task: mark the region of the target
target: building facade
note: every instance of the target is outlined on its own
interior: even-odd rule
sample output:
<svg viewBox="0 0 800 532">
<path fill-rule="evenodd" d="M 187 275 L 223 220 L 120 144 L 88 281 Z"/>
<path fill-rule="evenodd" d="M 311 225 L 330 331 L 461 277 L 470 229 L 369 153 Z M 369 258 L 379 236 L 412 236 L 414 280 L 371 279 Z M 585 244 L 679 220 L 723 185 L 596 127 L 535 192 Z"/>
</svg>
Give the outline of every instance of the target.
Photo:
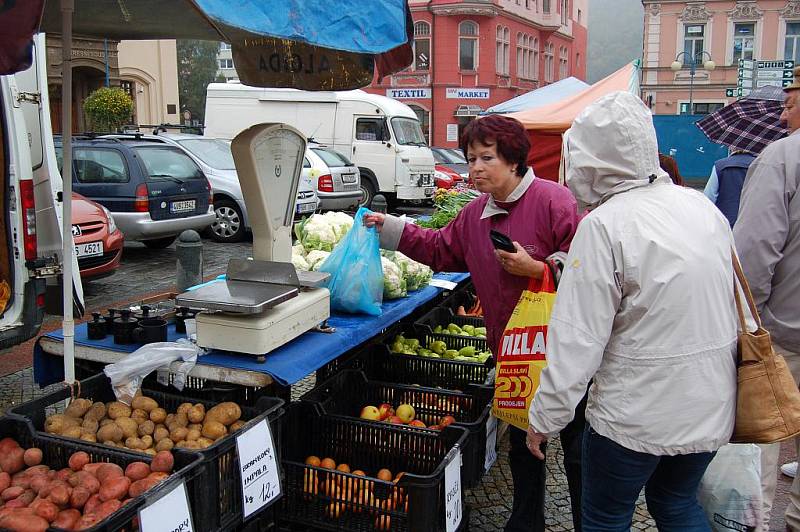
<svg viewBox="0 0 800 532">
<path fill-rule="evenodd" d="M 217 73 L 217 79 L 223 78 L 227 81 L 234 80 L 238 80 L 238 75 L 235 69 L 232 56 L 232 49 L 230 44 L 221 42 L 217 57 L 218 68 Z"/>
<path fill-rule="evenodd" d="M 792 61 L 800 61 L 800 0 L 745 0 L 669 1 L 643 0 L 645 10 L 642 97 L 656 114 L 706 114 L 726 105 L 753 88 L 767 84 L 781 84 L 779 69 L 784 65 L 792 67 Z M 762 66 L 773 69 L 771 73 L 761 72 L 757 80 L 752 73 L 740 73 L 740 59 L 746 71 L 755 63 L 762 61 Z M 673 70 L 670 65 L 677 61 L 682 66 L 678 71 Z M 709 59 L 715 63 L 713 70 L 707 69 Z M 690 68 L 694 58 L 695 68 Z"/>
<path fill-rule="evenodd" d="M 73 99 L 71 103 L 73 118 L 73 133 L 88 131 L 87 123 L 83 110 L 83 102 L 90 93 L 106 84 L 123 88 L 133 99 L 134 105 L 133 124 L 143 124 L 180 123 L 179 108 L 176 42 L 172 40 L 126 41 L 117 42 L 100 39 L 74 38 L 73 43 Z M 53 133 L 62 133 L 62 56 L 61 41 L 58 35 L 48 36 L 46 40 L 47 54 L 47 69 Z"/>
<path fill-rule="evenodd" d="M 414 62 L 408 69 L 374 82 L 366 91 L 395 98 L 409 105 L 419 117 L 430 145 L 455 147 L 463 127 L 483 110 L 521 94 L 569 76 L 585 79 L 588 13 L 588 0 L 408 0 L 414 21 Z"/>
</svg>

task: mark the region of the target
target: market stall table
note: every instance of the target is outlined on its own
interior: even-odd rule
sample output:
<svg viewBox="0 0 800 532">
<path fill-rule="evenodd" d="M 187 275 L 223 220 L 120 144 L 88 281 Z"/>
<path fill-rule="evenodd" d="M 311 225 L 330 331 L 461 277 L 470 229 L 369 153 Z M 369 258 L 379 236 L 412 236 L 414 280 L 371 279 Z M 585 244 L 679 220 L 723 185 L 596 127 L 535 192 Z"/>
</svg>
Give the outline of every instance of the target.
<svg viewBox="0 0 800 532">
<path fill-rule="evenodd" d="M 268 386 L 274 382 L 284 386 L 294 384 L 331 361 L 372 338 L 380 332 L 406 317 L 441 293 L 444 289 L 434 286 L 429 286 L 410 293 L 408 297 L 384 302 L 381 316 L 353 315 L 333 313 L 327 324 L 335 329 L 334 334 L 310 331 L 268 354 L 264 362 L 258 362 L 254 356 L 228 352 L 214 351 L 199 358 L 198 362 L 189 375 L 198 378 L 256 387 Z M 63 336 L 60 330 L 45 334 L 37 340 L 34 350 L 34 379 L 41 387 L 63 381 Z M 114 343 L 111 335 L 102 340 L 89 340 L 87 334 L 87 324 L 81 324 L 75 328 L 76 359 L 109 364 L 120 360 L 141 346 L 137 344 L 122 345 Z M 437 273 L 433 280 L 461 283 L 470 276 L 465 273 Z M 185 336 L 175 332 L 174 325 L 169 325 L 168 340 L 173 341 Z"/>
</svg>

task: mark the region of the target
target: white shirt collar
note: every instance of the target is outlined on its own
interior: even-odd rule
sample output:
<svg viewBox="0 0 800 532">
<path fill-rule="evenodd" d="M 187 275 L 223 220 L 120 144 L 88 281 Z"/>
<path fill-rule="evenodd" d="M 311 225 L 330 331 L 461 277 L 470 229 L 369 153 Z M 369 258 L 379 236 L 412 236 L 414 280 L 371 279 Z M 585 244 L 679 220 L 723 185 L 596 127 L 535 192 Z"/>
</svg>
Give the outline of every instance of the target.
<svg viewBox="0 0 800 532">
<path fill-rule="evenodd" d="M 519 184 L 515 188 L 503 203 L 512 203 L 520 199 L 525 193 L 533 182 L 535 178 L 532 168 L 529 167 L 525 175 Z M 490 195 L 481 216 L 481 220 L 499 214 L 508 214 L 508 211 L 498 206 L 493 197 Z"/>
</svg>

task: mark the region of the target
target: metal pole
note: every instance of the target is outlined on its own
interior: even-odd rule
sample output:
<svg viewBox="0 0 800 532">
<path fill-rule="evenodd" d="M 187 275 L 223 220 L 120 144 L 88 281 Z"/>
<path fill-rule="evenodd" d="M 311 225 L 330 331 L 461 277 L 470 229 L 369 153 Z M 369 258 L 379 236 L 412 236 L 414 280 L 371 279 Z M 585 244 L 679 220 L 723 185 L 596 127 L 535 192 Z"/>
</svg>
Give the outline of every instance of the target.
<svg viewBox="0 0 800 532">
<path fill-rule="evenodd" d="M 105 87 L 110 87 L 110 79 L 109 64 L 108 45 L 108 41 L 107 37 L 104 41 L 104 52 L 105 74 Z"/>
<path fill-rule="evenodd" d="M 62 24 L 62 119 L 63 165 L 64 170 L 62 200 L 62 241 L 63 313 L 64 363 L 64 379 L 68 384 L 75 381 L 74 366 L 74 338 L 72 261 L 74 250 L 72 242 L 71 223 L 72 207 L 71 203 L 72 185 L 72 63 L 72 20 L 74 9 L 74 0 L 61 0 Z"/>
<path fill-rule="evenodd" d="M 689 110 L 688 114 L 693 115 L 693 84 L 694 78 L 696 74 L 696 57 L 692 56 L 690 67 L 690 73 L 689 104 Z"/>
</svg>

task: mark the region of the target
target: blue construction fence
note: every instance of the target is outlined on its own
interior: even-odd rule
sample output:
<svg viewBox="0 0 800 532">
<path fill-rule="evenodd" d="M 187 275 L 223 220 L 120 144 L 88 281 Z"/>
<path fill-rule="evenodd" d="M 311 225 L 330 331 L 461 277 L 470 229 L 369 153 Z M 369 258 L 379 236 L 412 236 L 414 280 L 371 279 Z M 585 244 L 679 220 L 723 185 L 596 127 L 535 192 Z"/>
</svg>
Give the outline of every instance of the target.
<svg viewBox="0 0 800 532">
<path fill-rule="evenodd" d="M 653 119 L 658 141 L 659 151 L 675 158 L 682 176 L 685 180 L 695 182 L 696 186 L 707 181 L 715 161 L 728 155 L 727 147 L 711 142 L 694 124 L 706 115 L 654 115 Z"/>
</svg>

